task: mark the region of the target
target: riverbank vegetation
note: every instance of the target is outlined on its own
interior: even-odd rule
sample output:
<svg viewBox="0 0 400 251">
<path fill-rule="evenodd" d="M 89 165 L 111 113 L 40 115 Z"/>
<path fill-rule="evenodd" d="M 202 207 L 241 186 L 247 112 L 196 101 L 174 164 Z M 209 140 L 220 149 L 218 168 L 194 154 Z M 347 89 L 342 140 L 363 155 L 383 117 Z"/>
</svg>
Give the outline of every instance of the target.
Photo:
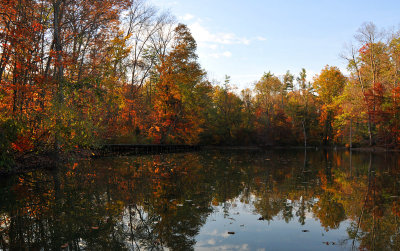
<svg viewBox="0 0 400 251">
<path fill-rule="evenodd" d="M 229 145 L 330 145 L 398 147 L 400 138 L 400 32 L 384 33 L 371 23 L 364 24 L 356 33 L 356 42 L 343 57 L 348 63 L 349 76 L 345 76 L 337 67 L 327 66 L 309 82 L 305 68 L 297 76 L 288 71 L 283 77 L 267 72 L 250 88 L 236 91 L 228 76 L 223 84 L 210 81 L 197 60 L 195 41 L 186 25 L 176 23 L 170 14 L 161 12 L 143 1 L 124 0 L 118 1 L 57 0 L 53 1 L 12 0 L 0 2 L 0 58 L 0 166 L 10 166 L 15 156 L 31 152 L 68 151 L 78 148 L 92 148 L 107 143 L 171 143 Z"/>
</svg>

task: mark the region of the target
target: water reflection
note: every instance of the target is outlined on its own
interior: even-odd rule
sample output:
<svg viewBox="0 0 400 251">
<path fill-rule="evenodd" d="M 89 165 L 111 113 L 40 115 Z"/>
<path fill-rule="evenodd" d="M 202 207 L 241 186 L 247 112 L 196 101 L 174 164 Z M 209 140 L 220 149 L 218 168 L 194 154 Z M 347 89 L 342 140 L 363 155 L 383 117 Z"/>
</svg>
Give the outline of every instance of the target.
<svg viewBox="0 0 400 251">
<path fill-rule="evenodd" d="M 166 248 L 173 250 L 210 249 L 214 248 L 241 249 L 273 248 L 286 249 L 337 249 L 400 250 L 400 158 L 392 154 L 373 155 L 368 153 L 358 153 L 323 151 L 304 151 L 231 152 L 208 152 L 132 157 L 109 158 L 75 163 L 60 167 L 52 171 L 38 171 L 1 180 L 0 193 L 0 249 L 35 249 L 52 250 L 56 249 L 81 250 L 158 250 Z"/>
</svg>

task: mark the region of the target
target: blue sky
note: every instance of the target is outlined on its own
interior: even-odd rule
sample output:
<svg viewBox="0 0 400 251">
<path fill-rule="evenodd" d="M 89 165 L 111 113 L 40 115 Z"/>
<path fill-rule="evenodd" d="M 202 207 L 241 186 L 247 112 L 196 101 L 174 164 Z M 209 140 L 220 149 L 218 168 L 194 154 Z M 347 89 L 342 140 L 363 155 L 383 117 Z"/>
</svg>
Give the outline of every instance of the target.
<svg viewBox="0 0 400 251">
<path fill-rule="evenodd" d="M 198 44 L 198 50 L 199 60 L 202 66 L 209 74 L 209 78 L 222 82 L 225 75 L 231 76 L 231 83 L 241 89 L 252 86 L 264 73 L 270 71 L 276 75 L 282 75 L 288 70 L 297 75 L 303 67 L 307 70 L 309 80 L 327 64 L 338 67 L 346 73 L 346 62 L 338 56 L 345 51 L 345 45 L 353 41 L 358 28 L 365 22 L 373 22 L 380 28 L 399 30 L 400 20 L 400 1 L 390 0 L 373 1 L 369 0 L 288 0 L 282 1 L 254 0 L 150 0 L 161 9 L 169 9 L 172 14 L 176 16 L 179 22 L 187 24 Z"/>
</svg>

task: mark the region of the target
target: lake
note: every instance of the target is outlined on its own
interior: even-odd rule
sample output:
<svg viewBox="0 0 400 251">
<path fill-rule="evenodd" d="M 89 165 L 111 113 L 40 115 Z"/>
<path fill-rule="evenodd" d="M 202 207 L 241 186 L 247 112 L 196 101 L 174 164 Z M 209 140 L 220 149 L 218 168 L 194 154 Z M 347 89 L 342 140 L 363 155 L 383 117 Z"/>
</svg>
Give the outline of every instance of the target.
<svg viewBox="0 0 400 251">
<path fill-rule="evenodd" d="M 367 153 L 343 151 L 305 150 L 207 150 L 198 152 L 105 158 L 90 160 L 82 160 L 48 170 L 41 170 L 0 179 L 0 250 L 60 250 L 290 250 L 400 250 L 400 156 L 393 153 Z"/>
</svg>

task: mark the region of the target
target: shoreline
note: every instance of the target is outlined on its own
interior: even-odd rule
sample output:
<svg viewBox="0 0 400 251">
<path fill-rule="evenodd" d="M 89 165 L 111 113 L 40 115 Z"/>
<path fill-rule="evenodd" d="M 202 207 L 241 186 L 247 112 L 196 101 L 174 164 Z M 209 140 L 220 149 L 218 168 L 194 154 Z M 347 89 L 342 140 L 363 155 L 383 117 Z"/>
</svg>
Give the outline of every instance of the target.
<svg viewBox="0 0 400 251">
<path fill-rule="evenodd" d="M 201 149 L 208 150 L 303 150 L 306 148 L 303 146 L 205 146 Z M 343 150 L 347 151 L 368 152 L 373 152 L 377 153 L 386 152 L 400 152 L 400 149 L 396 149 L 380 147 L 355 147 L 351 148 L 342 146 L 307 146 L 306 149 L 313 150 L 338 150 L 343 151 Z"/>
<path fill-rule="evenodd" d="M 85 149 L 76 150 L 62 153 L 56 157 L 56 154 L 50 152 L 44 153 L 28 153 L 16 158 L 13 167 L 9 170 L 0 169 L 0 177 L 4 177 L 17 174 L 24 173 L 41 169 L 46 169 L 50 170 L 60 164 L 64 164 L 71 161 L 108 157 L 114 157 L 130 155 L 166 154 L 180 152 L 191 152 L 194 150 L 188 151 L 173 151 L 167 152 L 163 151 L 141 152 L 138 153 L 132 152 L 105 151 L 101 149 L 93 149 L 91 150 Z M 228 146 L 198 145 L 194 151 L 210 150 L 245 151 L 286 150 L 304 150 L 305 146 Z M 308 146 L 307 149 L 316 151 L 323 150 L 345 151 L 377 153 L 400 153 L 400 149 L 390 149 L 382 147 L 358 147 L 354 148 L 331 146 Z"/>
<path fill-rule="evenodd" d="M 56 167 L 57 165 L 64 164 L 71 161 L 76 160 L 88 159 L 96 155 L 94 150 L 89 150 L 81 149 L 79 150 L 71 151 L 62 153 L 57 155 L 53 152 L 33 153 L 35 152 L 27 153 L 15 158 L 15 164 L 8 170 L 0 169 L 0 177 L 4 177 L 17 174 L 25 173 L 36 170 L 41 169 L 45 169 L 50 170 Z"/>
</svg>

